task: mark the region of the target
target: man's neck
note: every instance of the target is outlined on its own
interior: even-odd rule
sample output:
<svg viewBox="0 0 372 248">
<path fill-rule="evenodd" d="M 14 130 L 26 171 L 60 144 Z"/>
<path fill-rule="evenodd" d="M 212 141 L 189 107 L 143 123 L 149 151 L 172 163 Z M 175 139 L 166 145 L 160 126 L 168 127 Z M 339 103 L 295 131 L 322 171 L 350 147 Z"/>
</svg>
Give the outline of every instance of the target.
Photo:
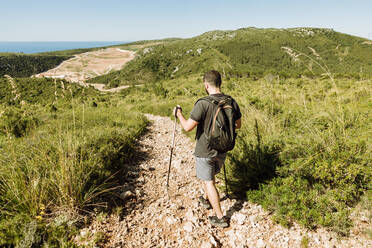
<svg viewBox="0 0 372 248">
<path fill-rule="evenodd" d="M 222 91 L 218 88 L 214 89 L 215 88 L 210 88 L 208 92 L 210 94 L 208 95 L 216 94 L 220 94 L 221 92 Z"/>
</svg>

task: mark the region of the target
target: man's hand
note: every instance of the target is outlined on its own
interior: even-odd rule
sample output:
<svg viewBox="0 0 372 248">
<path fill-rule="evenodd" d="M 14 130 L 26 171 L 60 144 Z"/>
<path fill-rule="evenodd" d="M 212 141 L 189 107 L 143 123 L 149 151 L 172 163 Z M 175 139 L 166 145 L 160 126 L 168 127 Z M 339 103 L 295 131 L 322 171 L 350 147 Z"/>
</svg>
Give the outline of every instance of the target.
<svg viewBox="0 0 372 248">
<path fill-rule="evenodd" d="M 173 110 L 173 115 L 177 118 L 178 118 L 178 114 L 181 113 L 182 113 L 182 107 L 181 109 L 180 105 L 177 105 Z"/>
</svg>

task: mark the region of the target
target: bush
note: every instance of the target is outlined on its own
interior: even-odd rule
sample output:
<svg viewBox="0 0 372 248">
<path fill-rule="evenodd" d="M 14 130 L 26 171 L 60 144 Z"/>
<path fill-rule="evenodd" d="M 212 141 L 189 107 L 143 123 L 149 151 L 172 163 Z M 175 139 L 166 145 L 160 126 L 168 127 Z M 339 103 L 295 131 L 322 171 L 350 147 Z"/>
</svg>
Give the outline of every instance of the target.
<svg viewBox="0 0 372 248">
<path fill-rule="evenodd" d="M 2 114 L 0 124 L 0 133 L 13 135 L 18 138 L 24 136 L 29 133 L 29 132 L 40 124 L 40 120 L 31 112 L 27 111 L 17 107 L 7 107 Z"/>
<path fill-rule="evenodd" d="M 10 54 L 8 55 L 0 55 L 0 77 L 4 75 L 9 75 L 13 77 L 27 77 L 46 71 L 55 67 L 65 60 L 71 58 L 71 56 L 64 56 L 42 55 L 22 55 Z"/>
<path fill-rule="evenodd" d="M 127 112 L 126 108 L 112 107 L 108 108 L 100 107 L 87 109 L 80 105 L 74 105 L 78 100 L 72 102 L 72 109 L 61 110 L 56 119 L 47 119 L 47 123 L 38 127 L 37 131 L 32 136 L 20 137 L 16 142 L 12 139 L 4 140 L 4 146 L 0 147 L 0 245 L 7 246 L 38 246 L 49 245 L 57 247 L 65 245 L 72 246 L 71 236 L 76 234 L 77 227 L 83 215 L 90 211 L 92 206 L 101 205 L 105 195 L 109 194 L 117 184 L 119 180 L 125 178 L 126 173 L 118 174 L 119 170 L 125 172 L 124 164 L 133 157 L 135 140 L 143 132 L 147 122 L 143 116 Z M 64 220 L 57 220 L 64 215 Z"/>
</svg>

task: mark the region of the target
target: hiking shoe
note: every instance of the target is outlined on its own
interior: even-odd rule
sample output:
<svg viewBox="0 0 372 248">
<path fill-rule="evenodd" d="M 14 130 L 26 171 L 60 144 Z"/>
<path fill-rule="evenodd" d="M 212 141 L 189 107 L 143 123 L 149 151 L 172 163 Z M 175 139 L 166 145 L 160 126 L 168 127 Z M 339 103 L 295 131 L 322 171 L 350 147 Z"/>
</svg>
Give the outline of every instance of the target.
<svg viewBox="0 0 372 248">
<path fill-rule="evenodd" d="M 225 218 L 223 217 L 219 219 L 217 216 L 212 216 L 207 218 L 209 219 L 209 220 L 212 226 L 224 228 L 229 226 L 229 225 Z"/>
<path fill-rule="evenodd" d="M 201 204 L 202 207 L 206 209 L 211 209 L 211 205 L 209 201 L 209 200 L 206 199 L 202 196 L 200 196 L 199 199 L 198 199 Z"/>
</svg>

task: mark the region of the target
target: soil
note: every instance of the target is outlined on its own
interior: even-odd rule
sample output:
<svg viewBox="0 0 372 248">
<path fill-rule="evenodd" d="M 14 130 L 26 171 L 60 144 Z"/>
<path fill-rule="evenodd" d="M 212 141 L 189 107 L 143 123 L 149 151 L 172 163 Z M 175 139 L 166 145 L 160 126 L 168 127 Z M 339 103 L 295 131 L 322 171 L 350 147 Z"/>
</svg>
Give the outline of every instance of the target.
<svg viewBox="0 0 372 248">
<path fill-rule="evenodd" d="M 108 48 L 95 51 L 78 54 L 74 56 L 74 57 L 63 62 L 57 67 L 42 73 L 34 75 L 36 77 L 43 77 L 62 78 L 68 81 L 79 83 L 83 85 L 88 85 L 84 83 L 87 79 L 106 74 L 112 71 L 121 69 L 128 62 L 135 58 L 135 51 L 124 50 L 117 48 Z M 88 84 L 101 91 L 117 92 L 130 86 L 122 86 L 110 89 L 103 89 L 105 85 L 101 84 Z"/>
</svg>

